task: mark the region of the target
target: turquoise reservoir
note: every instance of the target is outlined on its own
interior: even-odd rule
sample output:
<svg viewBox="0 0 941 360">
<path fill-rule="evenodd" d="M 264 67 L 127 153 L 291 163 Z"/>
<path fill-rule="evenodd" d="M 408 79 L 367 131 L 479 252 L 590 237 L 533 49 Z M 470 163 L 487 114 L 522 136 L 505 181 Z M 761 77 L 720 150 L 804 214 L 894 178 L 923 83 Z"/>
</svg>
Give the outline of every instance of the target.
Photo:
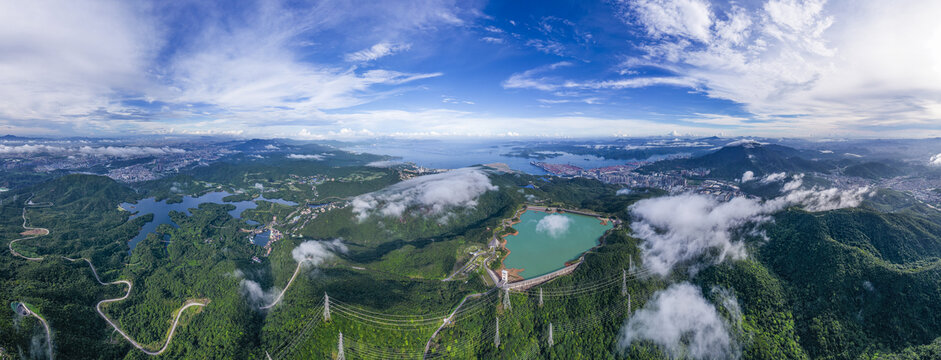
<svg viewBox="0 0 941 360">
<path fill-rule="evenodd" d="M 520 233 L 506 237 L 506 247 L 511 253 L 502 261 L 506 269 L 524 269 L 519 275 L 527 279 L 540 276 L 563 268 L 566 262 L 577 259 L 584 252 L 599 244 L 601 236 L 614 226 L 609 222 L 607 226 L 602 224 L 599 218 L 582 215 L 565 213 L 561 214 L 551 214 L 539 211 L 528 210 L 521 215 L 520 222 L 512 226 Z"/>
</svg>

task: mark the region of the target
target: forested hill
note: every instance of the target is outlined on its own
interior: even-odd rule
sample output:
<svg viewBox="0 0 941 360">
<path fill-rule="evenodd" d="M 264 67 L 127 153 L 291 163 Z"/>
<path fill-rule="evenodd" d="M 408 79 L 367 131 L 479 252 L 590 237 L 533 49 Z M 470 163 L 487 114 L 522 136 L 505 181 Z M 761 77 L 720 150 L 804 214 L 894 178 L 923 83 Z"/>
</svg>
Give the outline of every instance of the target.
<svg viewBox="0 0 941 360">
<path fill-rule="evenodd" d="M 814 358 L 851 359 L 868 354 L 899 352 L 908 347 L 929 343 L 941 335 L 941 245 L 938 216 L 931 220 L 919 219 L 911 214 L 884 214 L 868 209 L 846 209 L 814 214 L 792 209 L 778 215 L 768 233 L 770 241 L 758 247 L 758 258 L 782 283 L 785 290 L 782 295 L 790 305 L 801 345 Z"/>
<path fill-rule="evenodd" d="M 738 145 L 726 146 L 714 152 L 698 157 L 660 161 L 641 168 L 642 172 L 677 170 L 686 169 L 706 169 L 710 171 L 709 177 L 724 179 L 733 179 L 740 178 L 745 171 L 751 171 L 757 176 L 780 172 L 796 173 L 801 172 L 827 172 L 835 166 L 832 162 L 820 160 L 811 160 L 803 151 L 781 145 L 749 143 Z"/>
</svg>

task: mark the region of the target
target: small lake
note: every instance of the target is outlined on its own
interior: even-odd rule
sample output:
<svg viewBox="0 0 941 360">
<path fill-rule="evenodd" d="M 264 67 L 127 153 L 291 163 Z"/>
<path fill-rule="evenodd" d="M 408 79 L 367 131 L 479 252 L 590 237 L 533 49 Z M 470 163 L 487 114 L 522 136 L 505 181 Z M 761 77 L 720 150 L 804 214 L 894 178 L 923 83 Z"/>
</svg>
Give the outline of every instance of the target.
<svg viewBox="0 0 941 360">
<path fill-rule="evenodd" d="M 154 232 L 160 224 L 169 224 L 175 227 L 179 227 L 171 219 L 169 215 L 171 211 L 183 212 L 188 216 L 192 215 L 189 209 L 197 208 L 201 203 L 231 204 L 237 207 L 228 213 L 235 218 L 241 218 L 242 213 L 246 210 L 258 207 L 256 201 L 265 201 L 292 206 L 298 203 L 280 199 L 267 199 L 262 196 L 248 201 L 226 202 L 221 199 L 233 194 L 222 191 L 208 193 L 198 197 L 184 196 L 182 203 L 167 204 L 167 200 L 157 201 L 153 197 L 140 200 L 136 203 L 121 203 L 120 207 L 134 214 L 129 219 L 148 214 L 154 214 L 154 220 L 144 225 L 139 234 L 129 241 L 129 246 L 131 250 L 150 233 Z"/>
<path fill-rule="evenodd" d="M 513 226 L 520 234 L 507 236 L 506 247 L 511 253 L 502 261 L 506 269 L 524 269 L 519 275 L 527 279 L 540 276 L 560 269 L 569 261 L 577 259 L 584 252 L 599 244 L 600 238 L 605 232 L 613 227 L 610 222 L 606 225 L 602 225 L 600 220 L 594 217 L 567 213 L 559 214 L 550 214 L 540 211 L 528 210 L 521 215 L 521 221 Z"/>
</svg>

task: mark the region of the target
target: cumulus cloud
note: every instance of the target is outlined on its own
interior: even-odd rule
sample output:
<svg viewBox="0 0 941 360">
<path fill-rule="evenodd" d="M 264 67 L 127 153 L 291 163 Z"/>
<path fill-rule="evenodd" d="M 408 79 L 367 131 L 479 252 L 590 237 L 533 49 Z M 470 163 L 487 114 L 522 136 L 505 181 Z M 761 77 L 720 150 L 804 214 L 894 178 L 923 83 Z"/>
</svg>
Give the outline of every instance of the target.
<svg viewBox="0 0 941 360">
<path fill-rule="evenodd" d="M 737 197 L 725 202 L 711 196 L 695 194 L 683 194 L 642 200 L 629 207 L 633 218 L 631 228 L 635 236 L 643 240 L 640 245 L 645 266 L 657 274 L 665 277 L 677 264 L 702 259 L 706 264 L 718 263 L 727 259 L 740 259 L 746 256 L 744 244 L 740 239 L 743 229 L 763 223 L 771 219 L 770 215 L 791 205 L 799 205 L 808 211 L 816 212 L 858 206 L 866 195 L 871 193 L 867 187 L 845 190 L 835 188 L 825 189 L 816 188 L 800 190 L 800 177 L 794 177 L 793 181 L 784 185 L 788 190 L 784 195 L 765 201 L 753 198 Z M 696 264 L 690 271 L 697 271 L 701 265 Z"/>
<path fill-rule="evenodd" d="M 316 267 L 320 265 L 336 253 L 346 253 L 349 249 L 338 239 L 330 241 L 307 241 L 299 245 L 291 251 L 292 256 L 298 263 L 305 262 L 310 265 Z"/>
<path fill-rule="evenodd" d="M 552 214 L 545 217 L 538 222 L 536 227 L 536 231 L 546 233 L 551 237 L 556 238 L 567 232 L 572 222 L 570 218 L 566 216 L 558 214 Z"/>
<path fill-rule="evenodd" d="M 768 220 L 767 212 L 758 200 L 741 197 L 735 198 L 727 202 L 720 202 L 714 197 L 695 194 L 682 194 L 678 195 L 642 200 L 631 206 L 630 210 L 635 219 L 630 226 L 635 236 L 644 240 L 640 245 L 646 267 L 661 275 L 666 275 L 680 262 L 692 260 L 705 255 L 712 250 L 716 251 L 711 261 L 720 262 L 726 258 L 739 259 L 745 257 L 746 253 L 743 243 L 733 238 L 733 230 L 750 223 Z"/>
<path fill-rule="evenodd" d="M 632 189 L 628 188 L 624 188 L 617 190 L 616 195 L 628 195 L 632 193 L 633 192 Z"/>
<path fill-rule="evenodd" d="M 774 182 L 780 181 L 787 177 L 785 172 L 780 172 L 778 173 L 774 173 L 768 174 L 760 179 L 761 184 L 768 184 Z"/>
<path fill-rule="evenodd" d="M 623 72 L 631 73 L 646 67 L 660 68 L 697 84 L 694 88 L 710 97 L 735 101 L 757 117 L 772 120 L 793 130 L 824 129 L 846 131 L 853 125 L 888 128 L 901 120 L 926 125 L 935 124 L 938 113 L 941 72 L 922 69 L 934 69 L 941 58 L 941 51 L 925 51 L 924 42 L 937 43 L 941 36 L 936 31 L 934 15 L 941 11 L 941 3 L 910 0 L 889 3 L 882 1 L 858 1 L 852 6 L 824 0 L 765 0 L 747 5 L 703 0 L 619 0 L 623 21 L 647 31 L 648 40 L 641 48 L 645 54 L 625 60 Z"/>
<path fill-rule="evenodd" d="M 755 179 L 755 175 L 754 172 L 750 171 L 745 171 L 747 172 L 744 172 L 740 181 L 741 183 L 745 183 L 747 182 Z"/>
<path fill-rule="evenodd" d="M 929 160 L 929 165 L 937 166 L 941 166 L 941 154 L 939 154 L 932 156 Z"/>
<path fill-rule="evenodd" d="M 685 282 L 672 285 L 666 289 L 655 293 L 643 309 L 638 310 L 623 326 L 619 335 L 618 346 L 623 350 L 636 341 L 650 341 L 663 347 L 672 358 L 715 359 L 731 359 L 740 357 L 740 347 L 731 332 L 733 325 L 721 316 L 715 307 L 704 298 L 698 287 Z M 738 311 L 729 311 L 734 317 Z M 733 323 L 738 323 L 739 319 L 732 319 Z"/>
<path fill-rule="evenodd" d="M 463 168 L 437 174 L 420 176 L 398 183 L 376 192 L 358 196 L 352 200 L 353 211 L 358 220 L 362 221 L 374 214 L 390 217 L 401 217 L 408 208 L 416 208 L 429 215 L 441 215 L 452 208 L 464 208 L 476 206 L 478 197 L 488 191 L 496 190 L 497 186 L 492 184 L 486 172 L 479 168 Z"/>
<path fill-rule="evenodd" d="M 290 154 L 285 157 L 292 159 L 313 160 L 323 160 L 325 155 L 321 154 Z"/>
<path fill-rule="evenodd" d="M 792 176 L 792 180 L 784 184 L 781 191 L 787 193 L 796 190 L 801 187 L 803 183 L 802 181 L 804 174 L 797 174 L 797 175 Z"/>
<path fill-rule="evenodd" d="M 271 144 L 267 144 L 264 148 L 268 150 L 279 150 L 280 148 L 276 146 Z"/>
</svg>

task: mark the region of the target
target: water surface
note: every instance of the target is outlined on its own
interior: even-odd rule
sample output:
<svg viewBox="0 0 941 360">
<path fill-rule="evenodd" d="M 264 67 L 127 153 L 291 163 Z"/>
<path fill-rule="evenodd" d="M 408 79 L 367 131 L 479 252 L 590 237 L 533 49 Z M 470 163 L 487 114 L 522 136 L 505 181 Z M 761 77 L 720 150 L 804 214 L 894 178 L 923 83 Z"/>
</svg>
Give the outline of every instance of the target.
<svg viewBox="0 0 941 360">
<path fill-rule="evenodd" d="M 506 268 L 525 269 L 519 274 L 524 278 L 534 278 L 561 269 L 567 261 L 576 259 L 584 252 L 599 244 L 600 237 L 614 225 L 602 225 L 600 220 L 589 216 L 565 213 L 561 214 L 549 214 L 544 212 L 530 210 L 521 214 L 521 222 L 513 226 L 520 234 L 507 236 L 506 248 L 510 250 L 510 254 L 504 259 L 503 263 Z M 544 226 L 538 224 L 549 216 L 556 217 L 565 217 L 565 221 L 556 221 L 557 227 Z M 568 225 L 558 226 L 560 222 Z"/>
<path fill-rule="evenodd" d="M 170 211 L 184 212 L 188 216 L 192 215 L 189 209 L 197 208 L 202 203 L 228 204 L 236 206 L 234 210 L 229 211 L 229 214 L 235 218 L 241 218 L 241 214 L 246 210 L 258 207 L 256 201 L 267 201 L 292 206 L 298 203 L 280 199 L 266 199 L 263 195 L 253 200 L 233 202 L 226 202 L 221 199 L 233 194 L 222 191 L 218 192 L 211 192 L 198 197 L 184 196 L 181 203 L 167 204 L 167 199 L 156 201 L 154 197 L 143 199 L 134 204 L 128 203 L 121 203 L 120 207 L 133 213 L 129 219 L 133 219 L 141 215 L 154 214 L 154 220 L 145 224 L 137 236 L 128 241 L 131 250 L 150 233 L 154 232 L 160 224 L 169 224 L 176 228 L 179 226 L 170 219 Z"/>
<path fill-rule="evenodd" d="M 357 145 L 343 148 L 343 150 L 401 157 L 403 161 L 411 162 L 423 167 L 450 169 L 461 168 L 477 164 L 498 163 L 505 163 L 512 169 L 522 171 L 529 174 L 542 175 L 547 174 L 545 170 L 530 164 L 534 160 L 543 162 L 574 165 L 584 168 L 593 168 L 624 164 L 626 160 L 611 160 L 589 155 L 577 155 L 565 153 L 560 156 L 544 160 L 539 160 L 501 155 L 513 151 L 514 145 L 490 143 L 450 141 L 395 141 L 389 140 L 366 145 Z"/>
</svg>

